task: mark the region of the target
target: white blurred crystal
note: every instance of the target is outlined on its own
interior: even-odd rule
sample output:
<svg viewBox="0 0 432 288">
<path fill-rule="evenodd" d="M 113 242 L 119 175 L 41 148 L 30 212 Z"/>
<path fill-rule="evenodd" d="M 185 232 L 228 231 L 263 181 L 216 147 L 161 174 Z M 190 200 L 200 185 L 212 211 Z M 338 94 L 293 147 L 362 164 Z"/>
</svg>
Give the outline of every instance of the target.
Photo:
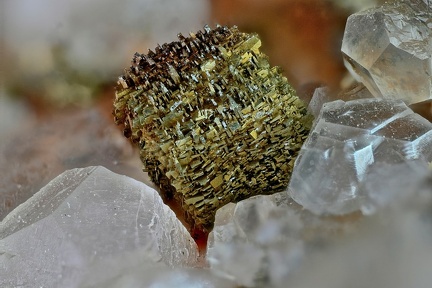
<svg viewBox="0 0 432 288">
<path fill-rule="evenodd" d="M 418 159 L 432 162 L 432 125 L 429 121 L 414 113 L 400 100 L 361 99 L 346 102 L 339 100 L 325 104 L 314 124 L 313 129 L 298 156 L 288 189 L 290 196 L 299 204 L 317 214 L 343 214 L 356 211 L 364 207 L 363 212 L 369 211 L 367 201 L 359 188 L 364 181 L 367 174 L 375 165 L 392 165 Z"/>
<path fill-rule="evenodd" d="M 156 288 L 170 288 L 174 287 L 179 288 L 232 288 L 236 287 L 234 283 L 226 279 L 216 276 L 209 270 L 204 268 L 176 267 L 169 267 L 156 263 L 151 264 L 146 257 L 141 257 L 143 256 L 139 254 L 121 258 L 116 258 L 111 267 L 107 271 L 107 265 L 99 265 L 90 268 L 87 278 L 81 283 L 79 287 L 85 288 L 96 287 L 111 288 L 123 287 L 138 288 L 140 287 L 145 288 L 149 287 Z"/>
<path fill-rule="evenodd" d="M 427 288 L 431 286 L 432 280 L 431 268 L 432 261 L 432 173 L 428 178 L 422 177 L 422 181 L 417 177 L 417 184 L 409 189 L 404 185 L 398 188 L 392 185 L 386 188 L 385 184 L 389 179 L 381 178 L 382 189 L 398 189 L 400 193 L 404 193 L 410 196 L 402 201 L 394 201 L 391 207 L 381 210 L 372 216 L 363 217 L 358 226 L 358 230 L 348 235 L 339 234 L 333 241 L 327 243 L 305 257 L 301 268 L 285 283 L 285 287 L 300 288 L 318 287 L 323 288 L 342 288 L 349 287 L 356 288 L 369 287 L 392 288 L 406 287 Z M 392 178 L 407 178 L 411 176 L 406 174 L 407 170 L 400 170 L 398 174 L 395 170 Z"/>
<path fill-rule="evenodd" d="M 196 265 L 198 253 L 196 244 L 172 211 L 164 204 L 156 191 L 146 185 L 125 176 L 120 176 L 100 166 L 66 171 L 55 179 L 24 203 L 11 212 L 0 224 L 0 287 L 75 287 L 93 271 L 99 269 L 104 272 L 105 277 L 112 277 L 119 264 L 117 260 L 126 257 L 141 261 L 148 267 Z"/>
<path fill-rule="evenodd" d="M 236 281 L 240 285 L 248 287 L 271 287 L 284 281 L 292 269 L 298 265 L 303 253 L 303 244 L 300 238 L 299 233 L 303 227 L 299 217 L 293 210 L 287 209 L 287 198 L 285 193 L 278 193 L 272 195 L 251 197 L 236 204 L 232 203 L 226 205 L 217 211 L 214 229 L 210 234 L 207 249 L 207 259 L 212 270 L 226 278 Z"/>
<path fill-rule="evenodd" d="M 262 195 L 249 198 L 235 204 L 231 203 L 217 210 L 214 228 L 210 234 L 207 246 L 207 258 L 211 270 L 222 277 L 234 281 L 242 287 L 287 287 L 285 282 L 301 268 L 304 257 L 315 250 L 317 246 L 334 237 L 335 231 L 342 234 L 347 233 L 356 228 L 356 224 L 351 222 L 317 216 L 304 209 L 288 198 L 285 192 L 270 195 Z"/>
<path fill-rule="evenodd" d="M 429 287 L 432 280 L 430 269 L 432 265 L 432 176 L 431 171 L 423 170 L 424 164 L 420 159 L 386 167 L 376 165 L 365 178 L 372 182 L 365 188 L 370 198 L 388 196 L 386 208 L 382 206 L 381 199 L 375 198 L 378 210 L 375 214 L 364 216 L 358 214 L 341 217 L 317 216 L 291 202 L 284 192 L 271 195 L 253 197 L 239 202 L 226 205 L 217 211 L 215 226 L 209 237 L 207 256 L 211 270 L 225 278 L 233 280 L 241 287 L 301 288 L 306 287 L 342 288 L 381 287 L 385 288 L 408 287 Z"/>
<path fill-rule="evenodd" d="M 348 18 L 342 45 L 342 50 L 346 66 L 357 79 L 365 84 L 375 97 L 383 97 L 404 100 L 407 104 L 421 102 L 432 98 L 432 13 L 432 2 L 424 0 L 410 0 L 408 1 L 395 1 L 382 6 L 353 14 Z"/>
</svg>

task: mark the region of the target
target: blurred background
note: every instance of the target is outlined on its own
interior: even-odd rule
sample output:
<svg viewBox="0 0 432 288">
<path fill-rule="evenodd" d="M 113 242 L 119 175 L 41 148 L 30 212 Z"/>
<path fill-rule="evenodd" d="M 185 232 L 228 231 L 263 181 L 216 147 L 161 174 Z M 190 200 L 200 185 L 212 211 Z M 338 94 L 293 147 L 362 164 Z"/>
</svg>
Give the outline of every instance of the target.
<svg viewBox="0 0 432 288">
<path fill-rule="evenodd" d="M 176 40 L 177 33 L 187 34 L 201 29 L 206 24 L 237 25 L 242 31 L 259 33 L 263 43 L 262 49 L 269 57 L 272 64 L 282 67 L 285 75 L 303 99 L 307 102 L 316 87 L 327 86 L 335 93 L 352 82 L 343 65 L 340 49 L 346 19 L 351 13 L 373 6 L 378 0 L 198 0 L 127 0 L 123 1 L 101 0 L 86 1 L 82 0 L 1 0 L 0 6 L 0 220 L 15 207 L 26 200 L 57 175 L 68 169 L 93 165 L 102 165 L 113 171 L 150 183 L 142 171 L 137 151 L 122 137 L 121 128 L 113 124 L 112 105 L 117 78 L 129 64 L 135 51 L 143 53 L 159 44 Z"/>
</svg>

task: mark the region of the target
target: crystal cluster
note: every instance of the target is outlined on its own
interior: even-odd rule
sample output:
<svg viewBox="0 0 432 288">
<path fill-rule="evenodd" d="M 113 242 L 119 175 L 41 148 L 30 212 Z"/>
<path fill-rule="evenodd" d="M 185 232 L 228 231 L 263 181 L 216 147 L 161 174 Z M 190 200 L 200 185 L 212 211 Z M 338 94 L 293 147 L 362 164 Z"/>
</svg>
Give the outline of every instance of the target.
<svg viewBox="0 0 432 288">
<path fill-rule="evenodd" d="M 383 100 L 374 98 L 354 100 L 345 102 L 340 100 L 324 104 L 308 139 L 305 143 L 297 159 L 289 187 L 289 192 L 292 198 L 306 208 L 318 214 L 326 213 L 337 214 L 343 214 L 362 209 L 364 213 L 368 213 L 367 205 L 362 204 L 367 197 L 361 189 L 362 183 L 368 182 L 367 177 L 373 167 L 377 165 L 393 165 L 410 160 L 421 159 L 432 162 L 432 124 L 427 120 L 412 111 L 400 100 Z"/>
<path fill-rule="evenodd" d="M 389 197 L 388 205 L 379 207 L 378 213 L 361 217 L 357 215 L 333 217 L 317 216 L 291 202 L 284 192 L 268 195 L 255 196 L 237 203 L 231 203 L 218 210 L 216 214 L 215 226 L 209 237 L 207 256 L 210 268 L 225 278 L 234 280 L 240 287 L 338 287 L 429 287 L 431 279 L 429 268 L 432 262 L 429 252 L 432 248 L 431 241 L 432 176 L 419 159 L 381 168 L 367 188 L 369 194 Z"/>
<path fill-rule="evenodd" d="M 388 167 L 392 173 L 392 178 L 384 178 L 378 179 L 381 189 L 374 192 L 386 194 L 392 188 L 399 194 L 408 196 L 403 200 L 394 197 L 390 208 L 382 209 L 374 215 L 361 218 L 357 229 L 348 234 L 339 234 L 336 238 L 317 249 L 317 253 L 310 253 L 304 260 L 301 268 L 290 278 L 285 287 L 303 288 L 312 287 L 338 288 L 349 287 L 381 287 L 385 288 L 404 287 L 429 287 L 432 280 L 430 269 L 432 262 L 431 252 L 432 248 L 431 234 L 432 206 L 432 174 L 425 178 L 423 173 L 422 178 L 411 172 L 413 167 L 407 169 L 393 169 Z M 409 189 L 404 185 L 400 186 L 386 185 L 390 180 L 399 178 L 400 183 L 415 175 L 417 183 Z"/>
<path fill-rule="evenodd" d="M 424 0 L 410 0 L 408 1 L 397 1 L 351 15 L 347 22 L 342 47 L 345 63 L 358 80 L 364 83 L 374 96 L 397 99 L 402 99 L 409 104 L 432 99 L 432 23 L 431 18 L 432 2 Z"/>
<path fill-rule="evenodd" d="M 311 119 L 304 106 L 277 67 L 271 67 L 266 56 L 260 52 L 261 40 L 254 34 L 241 33 L 236 27 L 229 28 L 219 26 L 214 29 L 208 28 L 186 38 L 179 33 L 179 41 L 160 46 L 146 54 L 135 54 L 131 66 L 120 79 L 114 105 L 115 122 L 125 126 L 124 134 L 140 147 L 142 160 L 146 170 L 152 179 L 168 197 L 173 197 L 181 203 L 189 222 L 202 230 L 212 226 L 216 209 L 229 202 L 236 201 L 258 194 L 275 192 L 287 186 L 296 155 L 308 133 Z"/>
<path fill-rule="evenodd" d="M 52 181 L 27 201 L 16 208 L 0 223 L 0 287 L 79 287 L 80 282 L 96 283 L 107 277 L 120 277 L 125 270 L 135 269 L 137 264 L 142 270 L 158 267 L 174 267 L 196 265 L 198 254 L 197 246 L 187 231 L 169 207 L 165 205 L 157 192 L 144 184 L 130 178 L 118 175 L 102 167 L 90 167 L 66 171 Z"/>
</svg>

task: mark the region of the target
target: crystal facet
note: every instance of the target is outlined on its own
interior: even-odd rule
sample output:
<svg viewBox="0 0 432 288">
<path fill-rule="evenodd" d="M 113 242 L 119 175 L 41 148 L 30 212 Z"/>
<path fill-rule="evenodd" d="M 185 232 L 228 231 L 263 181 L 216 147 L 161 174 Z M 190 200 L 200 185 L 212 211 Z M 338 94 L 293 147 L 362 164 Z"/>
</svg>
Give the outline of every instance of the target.
<svg viewBox="0 0 432 288">
<path fill-rule="evenodd" d="M 306 208 L 318 214 L 326 213 L 337 214 L 343 214 L 352 212 L 361 208 L 363 195 L 359 188 L 365 177 L 374 165 L 396 164 L 411 160 L 421 159 L 432 162 L 432 123 L 415 113 L 399 100 L 361 99 L 346 102 L 339 100 L 324 104 L 319 116 L 314 124 L 313 130 L 304 145 L 297 159 L 288 190 L 292 198 Z"/>
<path fill-rule="evenodd" d="M 161 187 L 162 192 L 180 202 L 189 221 L 197 227 L 207 229 L 212 226 L 216 209 L 232 201 L 237 201 L 257 194 L 279 192 L 287 186 L 295 158 L 309 130 L 311 117 L 306 112 L 306 108 L 277 67 L 271 67 L 266 56 L 260 51 L 261 41 L 256 34 L 241 33 L 236 27 L 218 27 L 214 29 L 206 27 L 205 32 L 200 31 L 187 38 L 179 34 L 179 41 L 165 44 L 146 54 L 135 54 L 132 65 L 120 79 L 114 105 L 116 122 L 125 126 L 125 135 L 139 145 L 145 168 L 154 182 Z"/>
<path fill-rule="evenodd" d="M 125 176 L 117 175 L 102 167 L 90 167 L 66 171 L 56 178 L 27 201 L 16 208 L 0 223 L 0 287 L 15 287 L 23 285 L 29 287 L 77 287 L 81 280 L 88 277 L 89 270 L 104 270 L 107 274 L 116 269 L 118 258 L 135 257 L 151 268 L 155 265 L 170 266 L 196 265 L 198 253 L 196 244 L 168 206 L 164 204 L 156 191 L 146 185 Z"/>
<path fill-rule="evenodd" d="M 431 15 L 432 3 L 420 0 L 411 0 L 409 1 L 397 1 L 375 8 L 353 14 L 348 18 L 342 45 L 345 63 L 356 78 L 364 83 L 374 96 L 397 99 L 401 99 L 410 104 L 432 99 L 432 19 Z"/>
</svg>

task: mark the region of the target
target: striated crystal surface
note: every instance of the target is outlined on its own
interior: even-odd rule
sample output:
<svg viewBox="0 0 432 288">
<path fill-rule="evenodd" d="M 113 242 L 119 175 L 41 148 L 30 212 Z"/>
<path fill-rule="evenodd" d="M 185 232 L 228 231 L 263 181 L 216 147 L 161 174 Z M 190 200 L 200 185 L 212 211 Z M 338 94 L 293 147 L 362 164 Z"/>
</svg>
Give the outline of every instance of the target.
<svg viewBox="0 0 432 288">
<path fill-rule="evenodd" d="M 295 165 L 288 191 L 292 198 L 301 205 L 317 214 L 327 213 L 336 214 L 344 214 L 359 210 L 362 206 L 367 207 L 368 203 L 363 203 L 365 196 L 358 187 L 365 181 L 366 176 L 375 165 L 392 165 L 411 160 L 420 159 L 432 162 L 432 125 L 429 121 L 414 113 L 400 100 L 360 99 L 345 102 L 340 100 L 324 104 L 311 132 L 300 153 Z"/>
<path fill-rule="evenodd" d="M 424 0 L 411 0 L 409 1 L 395 1 L 382 6 L 353 14 L 348 18 L 342 44 L 345 64 L 357 79 L 365 84 L 374 96 L 404 100 L 408 104 L 424 101 L 432 98 L 432 35 L 431 31 L 432 25 L 432 2 Z"/>
<path fill-rule="evenodd" d="M 195 265 L 198 255 L 196 244 L 172 211 L 164 204 L 156 191 L 146 185 L 125 176 L 121 176 L 101 167 L 88 167 L 88 168 L 68 170 L 53 180 L 32 197 L 12 211 L 0 224 L 0 287 L 76 287 L 89 272 L 90 267 L 97 268 L 109 274 L 117 265 L 117 259 L 131 255 L 142 259 L 149 267 L 154 265 L 173 266 Z"/>
<path fill-rule="evenodd" d="M 309 131 L 311 119 L 302 101 L 298 98 L 279 68 L 271 66 L 267 57 L 260 51 L 261 41 L 257 35 L 240 32 L 236 27 L 217 26 L 214 30 L 207 26 L 203 30 L 186 37 L 179 35 L 179 41 L 165 44 L 146 54 L 135 54 L 131 66 L 119 80 L 114 106 L 115 122 L 124 125 L 124 135 L 139 146 L 142 160 L 149 175 L 167 197 L 173 197 L 180 202 L 189 222 L 199 229 L 207 230 L 212 226 L 216 210 L 229 202 L 236 201 L 259 194 L 284 190 L 288 183 L 294 160 Z"/>
</svg>

